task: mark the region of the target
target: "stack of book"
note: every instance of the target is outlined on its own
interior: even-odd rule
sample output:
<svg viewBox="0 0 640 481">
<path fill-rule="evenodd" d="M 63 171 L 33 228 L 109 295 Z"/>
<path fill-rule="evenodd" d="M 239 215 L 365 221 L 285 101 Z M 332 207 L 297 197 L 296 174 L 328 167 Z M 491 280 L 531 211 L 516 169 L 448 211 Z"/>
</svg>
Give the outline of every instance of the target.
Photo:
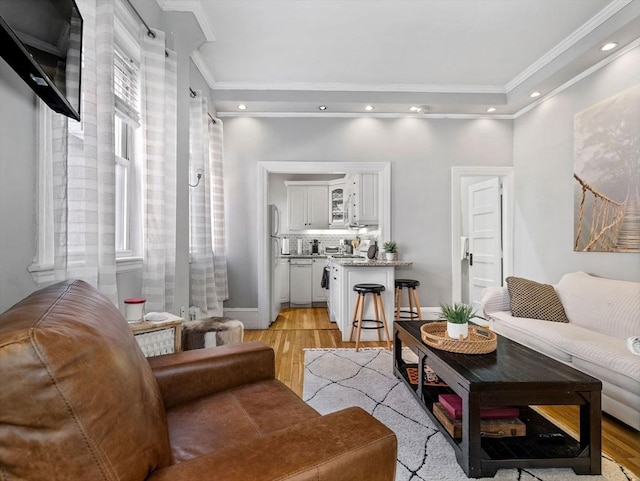
<svg viewBox="0 0 640 481">
<path fill-rule="evenodd" d="M 515 407 L 481 407 L 480 418 L 481 416 L 481 435 L 488 437 L 501 437 L 522 436 L 526 436 L 526 427 L 524 423 L 518 419 L 519 414 L 519 408 Z M 453 438 L 462 438 L 462 400 L 457 394 L 440 394 L 438 400 L 439 402 L 433 404 L 433 413 Z"/>
<path fill-rule="evenodd" d="M 441 380 L 433 370 L 427 365 L 424 369 L 424 375 L 423 384 L 426 386 L 442 386 L 446 388 L 447 384 Z M 409 381 L 412 385 L 418 385 L 418 367 L 416 366 L 406 367 L 406 370 Z"/>
</svg>

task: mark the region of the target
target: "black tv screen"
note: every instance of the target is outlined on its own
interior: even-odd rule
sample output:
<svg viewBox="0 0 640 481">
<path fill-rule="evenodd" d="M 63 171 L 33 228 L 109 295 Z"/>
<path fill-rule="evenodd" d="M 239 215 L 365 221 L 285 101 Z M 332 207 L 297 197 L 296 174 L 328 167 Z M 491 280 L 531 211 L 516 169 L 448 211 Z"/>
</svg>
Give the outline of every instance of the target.
<svg viewBox="0 0 640 481">
<path fill-rule="evenodd" d="M 23 79 L 36 93 L 41 99 L 55 111 L 80 121 L 82 37 L 83 20 L 74 0 L 0 0 L 0 55 Z"/>
</svg>

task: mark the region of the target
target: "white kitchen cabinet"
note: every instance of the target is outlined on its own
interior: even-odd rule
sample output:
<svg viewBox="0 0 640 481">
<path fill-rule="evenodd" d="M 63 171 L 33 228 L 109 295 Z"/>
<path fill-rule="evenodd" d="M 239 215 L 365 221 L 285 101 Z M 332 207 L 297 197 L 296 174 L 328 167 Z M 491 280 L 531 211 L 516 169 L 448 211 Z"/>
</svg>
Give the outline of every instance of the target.
<svg viewBox="0 0 640 481">
<path fill-rule="evenodd" d="M 365 263 L 357 266 L 343 266 L 332 260 L 331 265 L 329 304 L 330 321 L 336 322 L 341 332 L 341 338 L 343 342 L 348 342 L 351 328 L 353 311 L 356 301 L 356 294 L 353 290 L 354 285 L 362 283 L 372 283 L 385 285 L 385 290 L 382 294 L 389 334 L 392 335 L 394 308 L 394 284 L 395 279 L 394 266 L 369 266 Z M 364 313 L 364 319 L 375 319 L 374 307 L 370 295 L 367 295 L 366 306 Z M 364 329 L 361 334 L 361 341 L 373 341 L 378 339 L 376 330 Z M 386 339 L 381 331 L 382 338 Z"/>
<path fill-rule="evenodd" d="M 287 206 L 288 226 L 290 230 L 301 230 L 307 228 L 307 186 L 294 185 L 296 186 L 287 186 Z"/>
<path fill-rule="evenodd" d="M 378 209 L 379 199 L 378 174 L 376 173 L 365 173 L 359 174 L 360 178 L 360 194 L 358 204 L 358 222 L 369 225 L 374 224 L 378 224 Z"/>
<path fill-rule="evenodd" d="M 330 320 L 337 323 L 340 319 L 340 314 L 342 310 L 342 291 L 341 284 L 342 286 L 343 267 L 333 262 L 330 265 L 329 292 L 329 308 Z"/>
<path fill-rule="evenodd" d="M 342 340 L 348 342 L 351 325 L 351 321 L 357 295 L 353 288 L 356 284 L 365 283 L 381 284 L 386 287 L 382 295 L 389 334 L 392 335 L 394 314 L 394 267 L 357 267 L 343 266 L 342 281 L 340 286 L 342 291 L 342 301 L 340 307 L 338 325 L 342 332 Z M 367 295 L 363 319 L 375 319 L 374 306 L 370 295 Z M 377 331 L 372 329 L 362 330 L 361 341 L 372 341 L 377 340 Z M 380 331 L 382 339 L 385 339 L 384 331 Z"/>
<path fill-rule="evenodd" d="M 328 193 L 328 186 L 308 186 L 308 228 L 316 229 L 323 228 L 327 228 L 329 223 L 329 218 L 327 205 Z"/>
<path fill-rule="evenodd" d="M 280 303 L 289 303 L 290 274 L 289 263 L 289 259 L 282 259 L 281 257 L 280 262 L 276 268 L 276 273 L 278 281 Z"/>
<path fill-rule="evenodd" d="M 321 229 L 325 229 L 329 227 L 328 193 L 328 186 L 325 182 L 323 185 L 313 184 L 302 184 L 295 182 L 284 182 L 287 186 L 287 212 L 288 226 L 290 230 Z"/>
<path fill-rule="evenodd" d="M 359 174 L 349 174 L 345 177 L 346 183 L 346 188 L 349 201 L 347 208 L 347 212 L 348 222 L 352 224 L 377 225 L 379 222 L 378 207 L 379 203 L 379 196 L 378 173 L 361 173 Z"/>
<path fill-rule="evenodd" d="M 329 228 L 341 228 L 345 226 L 347 222 L 346 213 L 346 204 L 348 196 L 346 192 L 346 183 L 344 179 L 337 179 L 339 180 L 329 181 L 328 193 L 329 209 Z"/>
<path fill-rule="evenodd" d="M 312 302 L 327 302 L 327 290 L 321 286 L 321 282 L 324 270 L 326 263 L 326 259 L 322 258 L 323 259 L 313 259 L 312 278 Z"/>
</svg>

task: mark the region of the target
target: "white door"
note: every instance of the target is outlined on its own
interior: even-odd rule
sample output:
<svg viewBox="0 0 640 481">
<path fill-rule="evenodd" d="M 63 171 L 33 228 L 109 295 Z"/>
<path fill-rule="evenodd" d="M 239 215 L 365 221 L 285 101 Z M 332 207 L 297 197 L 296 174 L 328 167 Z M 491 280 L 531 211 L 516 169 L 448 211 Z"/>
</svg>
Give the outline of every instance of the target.
<svg viewBox="0 0 640 481">
<path fill-rule="evenodd" d="M 498 177 L 490 180 L 471 185 L 468 190 L 469 198 L 469 298 L 470 305 L 481 314 L 481 309 L 480 301 L 485 287 L 502 286 L 502 233 L 501 210 L 500 181 Z"/>
</svg>

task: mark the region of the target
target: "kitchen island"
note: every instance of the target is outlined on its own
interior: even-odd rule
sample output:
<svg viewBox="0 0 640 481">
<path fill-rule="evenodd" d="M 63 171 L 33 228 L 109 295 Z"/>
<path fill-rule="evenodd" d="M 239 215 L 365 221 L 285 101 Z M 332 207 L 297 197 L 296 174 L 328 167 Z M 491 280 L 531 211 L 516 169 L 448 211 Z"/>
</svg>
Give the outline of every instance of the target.
<svg viewBox="0 0 640 481">
<path fill-rule="evenodd" d="M 393 329 L 394 307 L 395 267 L 410 267 L 414 264 L 409 261 L 370 260 L 362 257 L 350 257 L 328 256 L 329 276 L 329 293 L 327 299 L 330 320 L 336 323 L 341 332 L 343 342 L 348 342 L 351 325 L 351 321 L 356 300 L 356 294 L 353 290 L 354 285 L 362 283 L 373 283 L 385 285 L 385 290 L 382 295 L 390 336 Z M 377 330 L 362 329 L 361 341 L 374 341 L 378 340 Z M 368 295 L 364 315 L 364 319 L 371 319 L 375 317 L 372 299 Z M 384 340 L 384 334 L 381 330 L 382 339 Z"/>
</svg>

